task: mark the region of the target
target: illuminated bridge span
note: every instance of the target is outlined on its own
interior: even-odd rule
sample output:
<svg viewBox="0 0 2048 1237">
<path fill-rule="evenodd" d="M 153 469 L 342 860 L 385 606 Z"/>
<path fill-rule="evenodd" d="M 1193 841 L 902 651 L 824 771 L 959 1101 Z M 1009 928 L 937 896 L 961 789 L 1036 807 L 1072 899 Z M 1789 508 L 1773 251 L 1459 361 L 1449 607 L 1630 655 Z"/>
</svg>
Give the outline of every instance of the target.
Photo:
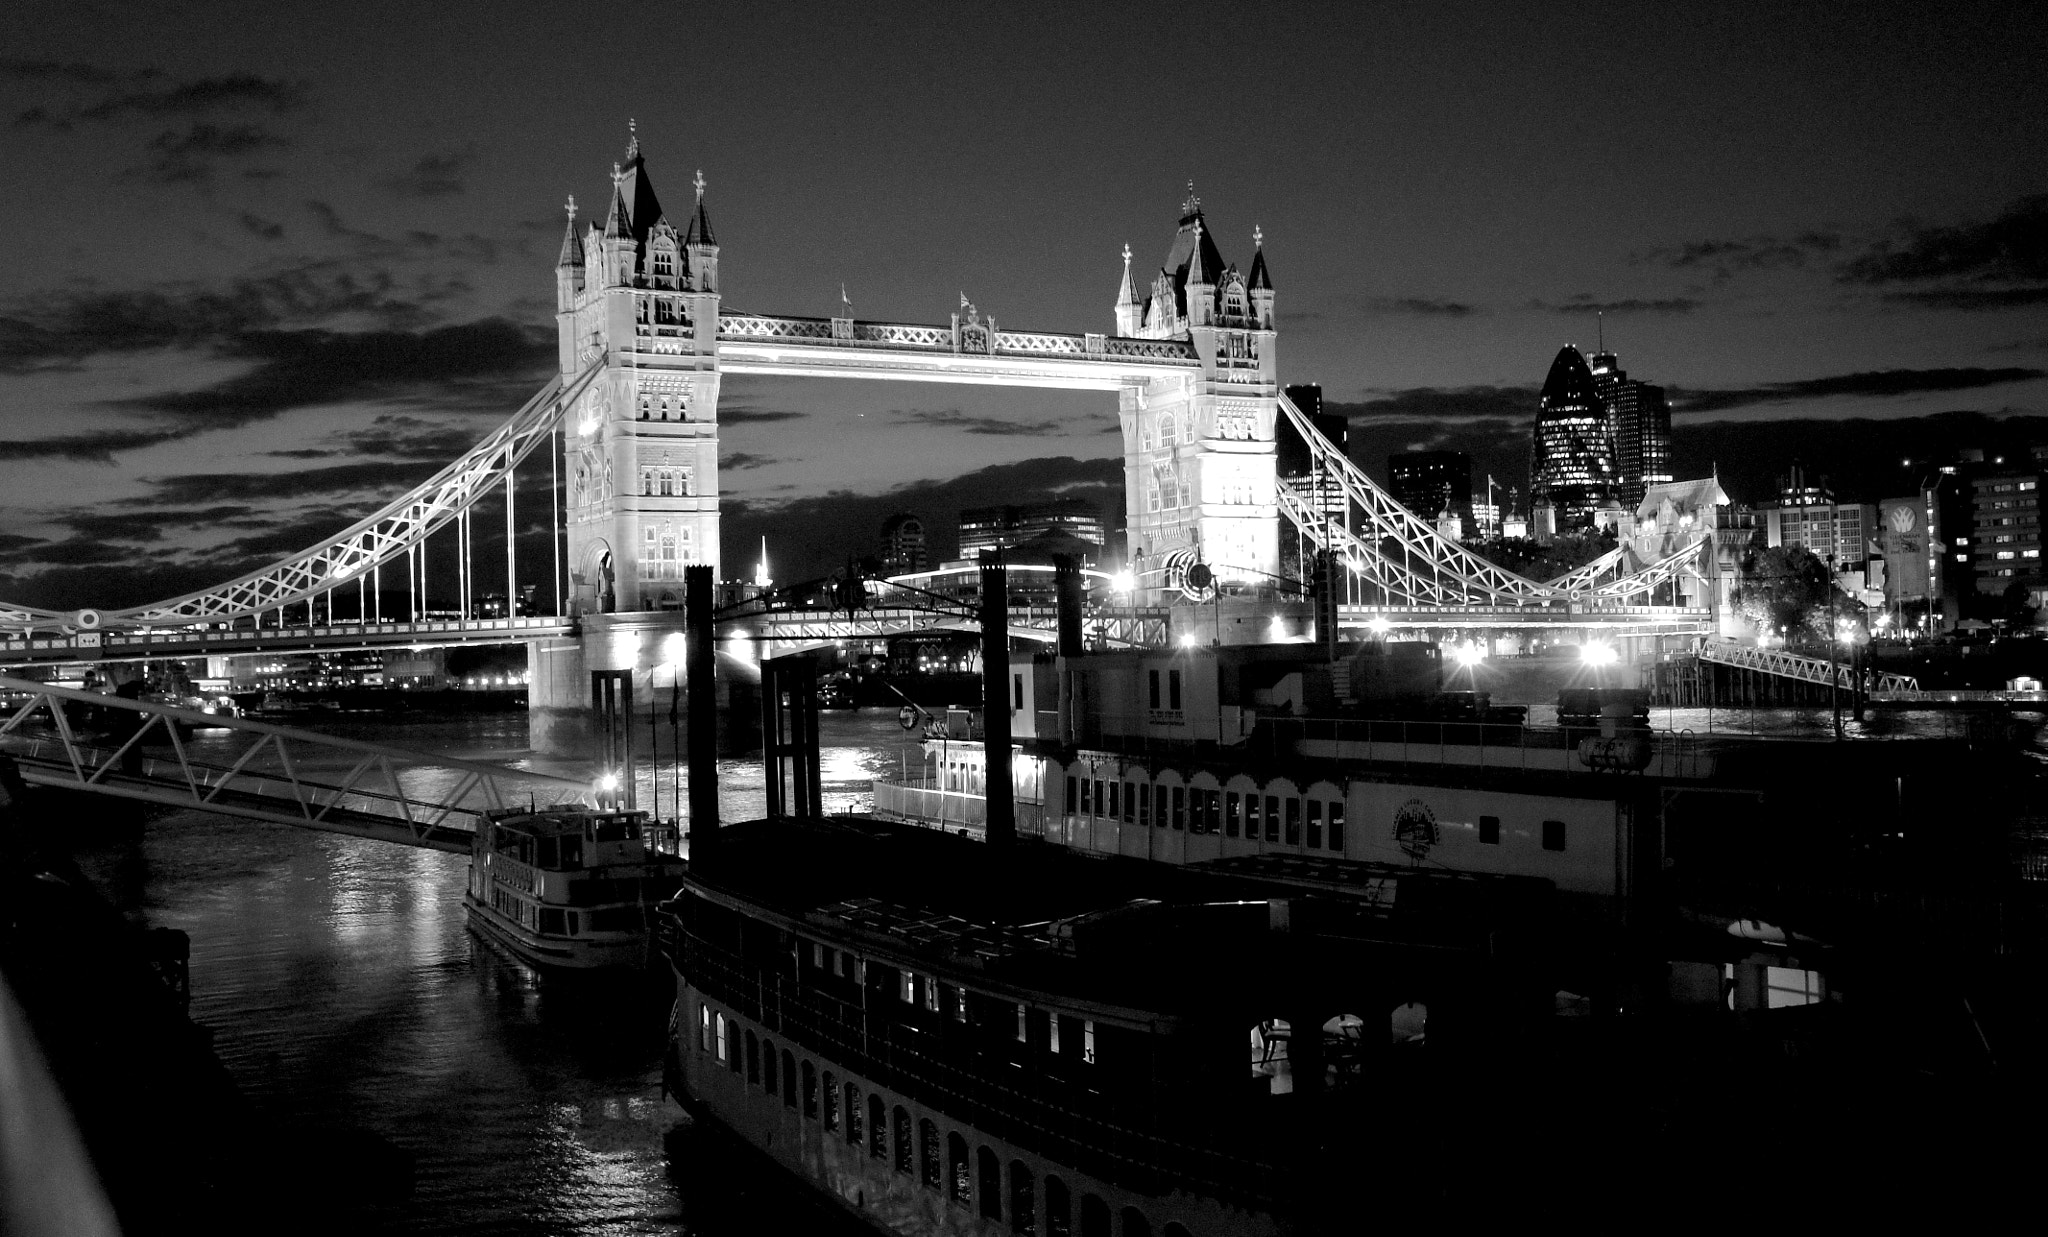
<svg viewBox="0 0 2048 1237">
<path fill-rule="evenodd" d="M 583 781 L 419 753 L 262 723 L 0 677 L 6 719 L 0 722 L 0 753 L 13 758 L 29 783 L 465 854 L 484 813 L 540 801 L 552 804 L 581 800 L 590 790 Z M 239 753 L 226 763 L 200 761 L 187 750 L 186 737 L 193 727 L 226 728 L 236 733 Z M 96 733 L 81 729 L 90 719 L 98 721 Z"/>
<path fill-rule="evenodd" d="M 1273 283 L 1258 229 L 1248 271 L 1226 262 L 1191 185 L 1163 263 L 1146 273 L 1125 245 L 1111 333 L 1059 333 L 1005 329 L 962 298 L 945 323 L 893 323 L 729 312 L 722 305 L 718 252 L 700 174 L 691 208 L 672 220 L 660 205 L 636 137 L 613 172 L 608 207 L 579 232 L 573 199 L 556 269 L 559 373 L 501 427 L 429 480 L 336 536 L 222 585 L 143 606 L 63 612 L 0 603 L 0 661 L 203 652 L 549 638 L 574 633 L 581 616 L 679 611 L 683 565 L 721 562 L 717 408 L 724 374 L 927 381 L 1116 392 L 1125 471 L 1128 589 L 1093 610 L 1089 625 L 1116 642 L 1164 639 L 1164 608 L 1232 592 L 1298 591 L 1282 574 L 1282 526 L 1339 564 L 1341 624 L 1388 621 L 1433 626 L 1517 621 L 1617 629 L 1637 622 L 1704 631 L 1706 609 L 1656 603 L 1699 572 L 1704 538 L 1652 563 L 1622 549 L 1554 581 L 1529 580 L 1478 557 L 1399 504 L 1318 433 L 1281 391 Z M 492 627 L 473 620 L 480 581 L 497 577 L 472 554 L 473 520 L 501 490 L 506 529 L 505 596 L 520 595 L 512 550 L 514 470 L 544 445 L 553 499 L 552 612 L 535 627 Z M 945 614 L 891 613 L 895 597 L 881 590 L 874 615 L 817 613 L 772 618 L 796 640 L 944 626 Z M 1283 418 L 1310 447 L 1314 475 L 1289 481 L 1276 476 L 1276 436 Z M 429 580 L 428 539 L 455 543 L 456 580 Z M 425 632 L 431 582 L 462 622 Z M 384 616 L 385 585 L 403 577 L 406 614 Z M 352 593 L 357 624 L 336 624 Z"/>
</svg>

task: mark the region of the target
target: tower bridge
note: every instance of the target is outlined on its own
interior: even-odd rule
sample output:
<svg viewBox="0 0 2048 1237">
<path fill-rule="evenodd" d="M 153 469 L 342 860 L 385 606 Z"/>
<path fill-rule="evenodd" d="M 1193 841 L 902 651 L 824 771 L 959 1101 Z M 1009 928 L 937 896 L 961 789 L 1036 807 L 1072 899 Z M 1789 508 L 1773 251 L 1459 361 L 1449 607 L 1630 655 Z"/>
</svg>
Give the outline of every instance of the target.
<svg viewBox="0 0 2048 1237">
<path fill-rule="evenodd" d="M 304 648 L 523 640 L 531 647 L 537 740 L 550 711 L 574 715 L 588 706 L 590 672 L 651 671 L 649 640 L 628 666 L 585 618 L 636 615 L 644 627 L 679 629 L 683 567 L 721 565 L 718 403 L 725 374 L 947 382 L 1114 392 L 1123 448 L 1129 589 L 1097 607 L 1092 626 L 1125 641 L 1164 640 L 1172 608 L 1274 594 L 1285 533 L 1332 563 L 1341 627 L 1387 622 L 1432 629 L 1527 626 L 1698 634 L 1708 631 L 1710 598 L 1700 567 L 1713 548 L 1703 535 L 1650 562 L 1625 548 L 1555 581 L 1529 580 L 1478 557 L 1399 504 L 1313 427 L 1280 388 L 1274 283 L 1258 229 L 1246 271 L 1226 261 L 1191 184 L 1161 266 L 1140 272 L 1126 244 L 1107 331 L 1066 333 L 1004 328 L 963 298 L 942 324 L 730 313 L 723 308 L 719 249 L 700 172 L 687 211 L 672 218 L 659 201 L 636 134 L 612 173 L 606 207 L 579 229 L 573 197 L 556 264 L 558 373 L 504 425 L 426 482 L 325 542 L 219 586 L 144 606 L 63 612 L 0 603 L 0 661 L 184 655 L 189 651 Z M 516 468 L 545 458 L 553 497 L 552 615 L 425 624 L 429 586 L 428 547 L 456 546 L 458 615 L 469 616 L 480 581 L 494 575 L 471 552 L 474 522 L 499 492 L 510 533 Z M 753 621 L 754 637 L 789 643 L 946 624 L 945 614 L 891 606 L 883 589 L 869 615 L 790 611 Z M 1276 476 L 1276 440 L 1283 422 L 1309 445 L 1313 476 L 1289 481 Z M 411 612 L 390 623 L 371 611 L 402 571 Z M 516 596 L 519 568 L 507 535 L 506 596 Z M 358 622 L 338 625 L 333 616 L 353 591 Z"/>
</svg>

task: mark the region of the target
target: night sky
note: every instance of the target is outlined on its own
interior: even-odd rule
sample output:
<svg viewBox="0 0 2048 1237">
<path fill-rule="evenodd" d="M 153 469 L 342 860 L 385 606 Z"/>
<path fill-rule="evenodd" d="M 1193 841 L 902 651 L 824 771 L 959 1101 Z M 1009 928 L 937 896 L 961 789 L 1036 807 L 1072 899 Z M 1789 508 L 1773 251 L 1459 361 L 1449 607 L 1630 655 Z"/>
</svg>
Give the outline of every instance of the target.
<svg viewBox="0 0 2048 1237">
<path fill-rule="evenodd" d="M 1593 348 L 1596 310 L 1625 369 L 1672 390 L 1681 477 L 1716 467 L 1737 498 L 1760 501 L 1795 454 L 1851 498 L 1907 492 L 1930 458 L 1964 444 L 2046 441 L 2048 366 L 2048 79 L 2041 5 L 773 5 L 30 3 L 12 9 L 0 69 L 0 228 L 9 239 L 0 290 L 0 600 L 56 606 L 132 604 L 206 584 L 318 540 L 421 479 L 520 406 L 554 363 L 553 272 L 566 195 L 601 210 L 633 117 L 657 188 L 680 216 L 703 169 L 728 309 L 825 316 L 846 289 L 859 318 L 942 323 L 964 293 L 1005 327 L 1106 332 L 1127 241 L 1142 281 L 1164 257 L 1191 178 L 1227 259 L 1247 268 L 1259 226 L 1277 290 L 1283 379 L 1318 382 L 1352 421 L 1352 456 L 1379 474 L 1389 451 L 1449 445 L 1475 452 L 1478 476 L 1523 486 L 1536 389 L 1561 343 Z M 764 532 L 781 579 L 832 569 L 903 508 L 949 529 L 959 506 L 1069 493 L 1121 504 L 1120 442 L 1109 396 L 932 385 L 730 378 L 722 398 L 726 573 L 742 574 Z"/>
</svg>

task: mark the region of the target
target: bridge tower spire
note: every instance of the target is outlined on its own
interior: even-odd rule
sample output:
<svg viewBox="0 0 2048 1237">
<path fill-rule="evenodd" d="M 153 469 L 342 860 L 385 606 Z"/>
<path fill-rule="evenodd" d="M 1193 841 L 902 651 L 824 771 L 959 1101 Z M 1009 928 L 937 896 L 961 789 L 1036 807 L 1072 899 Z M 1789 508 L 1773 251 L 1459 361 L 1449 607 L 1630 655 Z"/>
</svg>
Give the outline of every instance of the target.
<svg viewBox="0 0 2048 1237">
<path fill-rule="evenodd" d="M 636 124 L 621 162 L 613 164 L 608 205 L 578 245 L 573 210 L 557 268 L 559 344 L 565 383 L 595 364 L 600 374 L 565 413 L 562 423 L 570 606 L 578 614 L 680 609 L 684 565 L 720 566 L 717 469 L 719 372 L 715 340 L 719 313 L 716 245 L 704 205 L 701 172 L 692 213 L 681 230 L 667 219 L 650 178 Z"/>
<path fill-rule="evenodd" d="M 1225 261 L 1191 181 L 1171 247 L 1142 302 L 1128 268 L 1115 310 L 1119 335 L 1188 341 L 1201 361 L 1199 373 L 1158 379 L 1121 391 L 1119 417 L 1124 436 L 1128 561 L 1149 601 L 1166 601 L 1195 562 L 1205 563 L 1225 590 L 1270 586 L 1279 572 L 1279 509 L 1276 488 L 1275 434 L 1279 394 L 1272 282 L 1266 268 L 1262 231 L 1254 229 L 1255 250 L 1249 278 Z"/>
</svg>

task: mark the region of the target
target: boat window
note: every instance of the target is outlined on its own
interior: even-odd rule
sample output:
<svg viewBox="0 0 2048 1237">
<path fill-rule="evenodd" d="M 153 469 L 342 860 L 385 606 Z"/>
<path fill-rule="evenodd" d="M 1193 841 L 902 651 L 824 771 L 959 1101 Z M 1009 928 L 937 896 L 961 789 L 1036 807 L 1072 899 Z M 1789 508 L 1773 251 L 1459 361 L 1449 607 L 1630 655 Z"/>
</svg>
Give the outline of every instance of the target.
<svg viewBox="0 0 2048 1237">
<path fill-rule="evenodd" d="M 1013 1160 L 1009 1167 L 1009 1194 L 1010 1224 L 1012 1232 L 1022 1234 L 1034 1233 L 1036 1224 L 1035 1187 L 1034 1174 L 1021 1160 Z"/>
<path fill-rule="evenodd" d="M 1267 795 L 1265 799 L 1265 841 L 1277 843 L 1280 839 L 1281 813 L 1279 796 Z"/>
<path fill-rule="evenodd" d="M 819 1098 L 817 1074 L 814 1065 L 806 1059 L 801 1065 L 801 1076 L 803 1115 L 809 1119 L 817 1119 L 819 1115 Z"/>
<path fill-rule="evenodd" d="M 1080 787 L 1080 814 L 1084 816 L 1096 815 L 1095 804 L 1099 801 L 1100 779 L 1082 779 Z"/>
<path fill-rule="evenodd" d="M 1078 779 L 1072 775 L 1068 775 L 1065 780 L 1066 785 L 1065 802 L 1065 814 L 1070 816 L 1078 813 Z"/>
<path fill-rule="evenodd" d="M 1500 841 L 1500 820 L 1497 816 L 1483 815 L 1479 818 L 1478 833 L 1478 839 L 1481 844 L 1498 845 Z"/>
<path fill-rule="evenodd" d="M 918 978 L 914 972 L 907 969 L 899 972 L 898 997 L 903 1003 L 915 1003 L 917 999 Z"/>
<path fill-rule="evenodd" d="M 1154 826 L 1160 828 L 1168 828 L 1170 815 L 1170 805 L 1169 788 L 1159 785 L 1156 789 L 1154 800 Z"/>
<path fill-rule="evenodd" d="M 1223 830 L 1225 837 L 1239 837 L 1240 827 L 1239 815 L 1241 808 L 1241 794 L 1235 791 L 1226 791 L 1224 795 Z"/>
<path fill-rule="evenodd" d="M 1081 1225 L 1081 1237 L 1110 1237 L 1110 1216 L 1107 1205 L 1093 1193 L 1084 1195 L 1080 1211 Z"/>
<path fill-rule="evenodd" d="M 1425 1043 L 1428 1008 L 1424 1002 L 1409 1001 L 1393 1009 L 1388 1018 L 1388 1030 L 1391 1044 L 1420 1046 Z"/>
<path fill-rule="evenodd" d="M 1341 852 L 1345 850 L 1344 819 L 1344 805 L 1342 801 L 1331 801 L 1328 806 L 1328 845 L 1331 850 Z"/>
<path fill-rule="evenodd" d="M 811 942 L 811 963 L 814 969 L 825 970 L 825 948 L 821 943 Z"/>
<path fill-rule="evenodd" d="M 947 1142 L 948 1158 L 948 1172 L 953 1200 L 967 1206 L 972 1200 L 972 1187 L 966 1142 L 958 1132 L 949 1133 Z"/>
<path fill-rule="evenodd" d="M 911 1120 L 908 1112 L 902 1105 L 894 1106 L 892 1114 L 892 1138 L 893 1166 L 896 1172 L 906 1175 L 911 1174 L 913 1154 Z"/>
<path fill-rule="evenodd" d="M 700 1050 L 709 1052 L 713 1049 L 712 1024 L 712 1012 L 707 1005 L 700 1003 Z"/>
<path fill-rule="evenodd" d="M 1016 1014 L 1016 1029 L 1015 1034 L 1018 1042 L 1028 1042 L 1028 1005 L 1019 1002 L 1015 1006 Z"/>
<path fill-rule="evenodd" d="M 1150 826 L 1151 801 L 1151 787 L 1149 783 L 1141 783 L 1136 786 L 1138 807 L 1136 820 L 1138 824 Z"/>
<path fill-rule="evenodd" d="M 557 841 L 553 838 L 544 838 L 539 840 L 537 850 L 537 865 L 546 868 L 553 868 L 557 866 Z"/>
<path fill-rule="evenodd" d="M 938 985 L 934 977 L 924 976 L 921 981 L 923 1000 L 923 1007 L 929 1012 L 938 1012 L 940 1007 Z"/>
<path fill-rule="evenodd" d="M 836 1086 L 833 1074 L 828 1071 L 824 1073 L 822 1078 L 823 1116 L 824 1125 L 827 1130 L 837 1130 L 839 1126 L 839 1093 Z"/>
<path fill-rule="evenodd" d="M 719 1061 L 726 1062 L 730 1060 L 730 1025 L 722 1013 L 715 1014 L 716 1022 L 716 1056 Z"/>
<path fill-rule="evenodd" d="M 1177 669 L 1168 671 L 1169 710 L 1178 711 L 1182 709 L 1181 678 L 1181 672 Z"/>
<path fill-rule="evenodd" d="M 558 840 L 559 866 L 565 869 L 574 869 L 582 867 L 582 837 L 577 834 L 562 835 Z"/>
<path fill-rule="evenodd" d="M 1323 844 L 1323 811 L 1324 805 L 1321 800 L 1311 799 L 1306 802 L 1306 845 L 1310 848 L 1321 848 Z"/>
<path fill-rule="evenodd" d="M 1250 1076 L 1255 1091 L 1270 1094 L 1287 1094 L 1293 1091 L 1291 1040 L 1291 1024 L 1285 1019 L 1270 1017 L 1251 1025 L 1249 1036 L 1249 1054 Z"/>
<path fill-rule="evenodd" d="M 931 1119 L 925 1118 L 918 1121 L 918 1153 L 920 1181 L 924 1187 L 936 1190 L 940 1188 L 942 1168 L 941 1153 L 936 1125 Z"/>
<path fill-rule="evenodd" d="M 1102 814 L 1108 818 L 1114 820 L 1119 816 L 1118 803 L 1118 793 L 1119 783 L 1115 780 L 1111 780 L 1105 783 L 1105 792 L 1108 796 L 1105 809 Z"/>
<path fill-rule="evenodd" d="M 888 1155 L 888 1129 L 884 1102 L 878 1093 L 870 1093 L 867 1099 L 867 1113 L 869 1129 L 869 1150 L 871 1158 L 882 1160 Z"/>
<path fill-rule="evenodd" d="M 1302 841 L 1301 819 L 1302 815 L 1302 800 L 1290 798 L 1285 801 L 1285 842 L 1289 845 L 1300 845 Z"/>
<path fill-rule="evenodd" d="M 1544 820 L 1541 826 L 1542 849 L 1560 852 L 1566 850 L 1566 829 L 1565 822 L 1557 820 Z"/>
<path fill-rule="evenodd" d="M 1083 1020 L 1083 1062 L 1089 1064 L 1094 1064 L 1096 1060 L 1096 1042 L 1095 1025 L 1092 1020 Z"/>
<path fill-rule="evenodd" d="M 783 1101 L 786 1108 L 796 1110 L 798 1102 L 796 1066 L 792 1052 L 785 1048 L 781 1055 Z"/>
<path fill-rule="evenodd" d="M 1000 1220 L 1002 1216 L 1000 1162 L 995 1152 L 986 1146 L 977 1148 L 977 1167 L 979 1206 L 979 1214 L 986 1218 Z"/>
<path fill-rule="evenodd" d="M 1125 783 L 1123 793 L 1122 820 L 1127 823 L 1132 822 L 1138 805 L 1138 793 L 1141 787 L 1131 783 Z"/>
<path fill-rule="evenodd" d="M 760 1083 L 759 1042 L 754 1032 L 747 1030 L 744 1037 L 745 1051 L 745 1074 L 749 1084 L 756 1084 Z"/>
<path fill-rule="evenodd" d="M 1357 1085 L 1363 1081 L 1365 1060 L 1363 1037 L 1364 1019 L 1355 1013 L 1344 1013 L 1332 1017 L 1323 1024 L 1321 1040 L 1325 1063 L 1326 1085 L 1338 1089 Z"/>
<path fill-rule="evenodd" d="M 1160 672 L 1156 669 L 1148 671 L 1149 688 L 1148 695 L 1149 708 L 1156 710 L 1161 707 Z"/>
<path fill-rule="evenodd" d="M 846 1134 L 849 1145 L 859 1147 L 863 1141 L 863 1125 L 859 1091 L 853 1083 L 846 1083 L 844 1089 L 846 1116 Z"/>
<path fill-rule="evenodd" d="M 1245 805 L 1246 819 L 1244 835 L 1247 840 L 1258 840 L 1262 820 L 1259 796 L 1255 793 L 1245 795 Z"/>
<path fill-rule="evenodd" d="M 778 1089 L 777 1064 L 776 1048 L 772 1041 L 764 1040 L 762 1044 L 763 1062 L 762 1079 L 764 1088 L 772 1098 Z"/>
<path fill-rule="evenodd" d="M 1070 1194 L 1066 1184 L 1057 1176 L 1048 1175 L 1044 1181 L 1045 1230 L 1048 1237 L 1072 1237 L 1071 1210 Z"/>
<path fill-rule="evenodd" d="M 543 934 L 566 935 L 566 929 L 563 910 L 545 908 L 540 911 L 539 928 Z"/>
<path fill-rule="evenodd" d="M 1143 1213 L 1136 1208 L 1127 1206 L 1122 1211 L 1122 1224 L 1121 1237 L 1150 1237 L 1151 1231 L 1149 1221 Z"/>
</svg>

